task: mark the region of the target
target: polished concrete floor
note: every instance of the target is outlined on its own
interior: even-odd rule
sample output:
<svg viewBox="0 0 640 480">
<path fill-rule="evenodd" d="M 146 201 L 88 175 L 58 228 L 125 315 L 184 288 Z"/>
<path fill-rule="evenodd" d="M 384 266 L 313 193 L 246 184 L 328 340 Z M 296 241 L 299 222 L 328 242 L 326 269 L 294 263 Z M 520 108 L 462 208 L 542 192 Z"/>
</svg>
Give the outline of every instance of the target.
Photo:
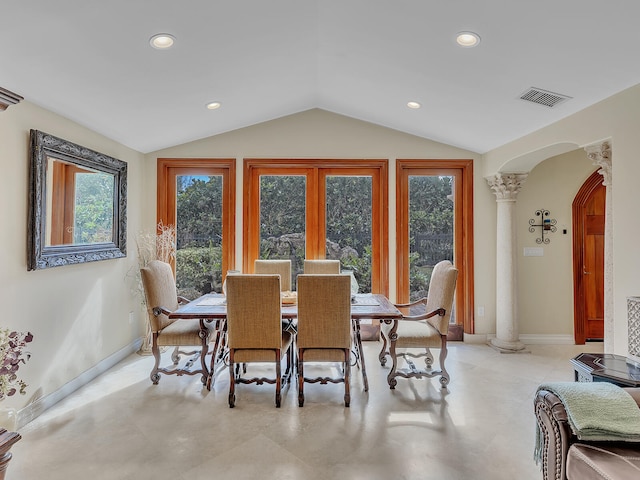
<svg viewBox="0 0 640 480">
<path fill-rule="evenodd" d="M 370 392 L 364 393 L 359 369 L 353 369 L 351 408 L 343 408 L 343 385 L 306 385 L 306 406 L 298 408 L 295 384 L 284 389 L 282 409 L 274 408 L 272 385 L 238 385 L 236 409 L 227 408 L 228 376 L 224 370 L 211 392 L 203 388 L 198 377 L 163 376 L 156 387 L 148 379 L 153 359 L 134 354 L 21 429 L 23 439 L 12 448 L 14 457 L 9 466 L 7 479 L 137 479 L 197 480 L 202 479 L 461 479 L 486 480 L 541 479 L 541 473 L 533 461 L 534 433 L 533 396 L 540 382 L 574 380 L 569 360 L 582 351 L 602 352 L 602 343 L 579 346 L 529 346 L 530 354 L 502 354 L 485 345 L 450 343 L 447 365 L 452 379 L 448 389 L 441 391 L 437 379 L 400 379 L 394 392 L 386 386 L 386 369 L 377 363 L 378 342 L 365 342 Z"/>
</svg>

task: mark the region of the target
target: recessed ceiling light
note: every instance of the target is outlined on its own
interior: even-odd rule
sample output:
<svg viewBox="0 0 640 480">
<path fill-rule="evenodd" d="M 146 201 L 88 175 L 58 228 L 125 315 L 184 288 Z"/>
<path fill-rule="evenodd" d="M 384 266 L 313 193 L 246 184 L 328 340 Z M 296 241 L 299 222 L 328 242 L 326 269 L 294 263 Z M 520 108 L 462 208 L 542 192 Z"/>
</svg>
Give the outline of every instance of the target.
<svg viewBox="0 0 640 480">
<path fill-rule="evenodd" d="M 480 42 L 480 36 L 473 32 L 466 31 L 458 33 L 456 37 L 456 41 L 460 46 L 470 48 L 468 47 L 473 47 L 477 46 Z"/>
<path fill-rule="evenodd" d="M 414 101 L 409 101 L 406 106 L 412 109 L 419 109 L 421 106 L 422 105 L 418 102 Z"/>
<path fill-rule="evenodd" d="M 151 46 L 157 49 L 167 49 L 171 47 L 174 43 L 175 37 L 169 34 L 161 33 L 162 34 L 157 34 L 151 37 L 149 41 Z"/>
<path fill-rule="evenodd" d="M 221 103 L 216 101 L 214 101 L 206 104 L 206 108 L 212 110 L 218 109 L 221 105 Z"/>
</svg>

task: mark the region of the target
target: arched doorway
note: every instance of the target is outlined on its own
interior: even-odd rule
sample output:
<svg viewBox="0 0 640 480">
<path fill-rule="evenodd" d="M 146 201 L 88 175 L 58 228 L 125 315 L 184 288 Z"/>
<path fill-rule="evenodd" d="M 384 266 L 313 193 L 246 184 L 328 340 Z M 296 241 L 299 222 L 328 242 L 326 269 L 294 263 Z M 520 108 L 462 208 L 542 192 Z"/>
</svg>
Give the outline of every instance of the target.
<svg viewBox="0 0 640 480">
<path fill-rule="evenodd" d="M 586 340 L 604 340 L 604 258 L 605 236 L 606 188 L 603 184 L 603 177 L 597 170 L 585 181 L 574 199 L 572 206 L 573 240 L 574 298 L 574 336 L 576 344 L 584 344 Z"/>
</svg>

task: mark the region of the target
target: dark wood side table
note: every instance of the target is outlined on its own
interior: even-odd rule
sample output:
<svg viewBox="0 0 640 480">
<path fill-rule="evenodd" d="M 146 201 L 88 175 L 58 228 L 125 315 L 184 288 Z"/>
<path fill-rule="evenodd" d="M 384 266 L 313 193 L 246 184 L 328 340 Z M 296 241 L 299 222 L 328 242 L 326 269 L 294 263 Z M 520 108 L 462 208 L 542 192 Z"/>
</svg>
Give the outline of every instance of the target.
<svg viewBox="0 0 640 480">
<path fill-rule="evenodd" d="M 612 354 L 596 353 L 582 353 L 571 360 L 574 369 L 575 381 L 584 382 L 607 382 L 615 384 L 622 387 L 640 387 L 640 368 L 634 365 L 627 363 L 626 357 Z"/>
</svg>

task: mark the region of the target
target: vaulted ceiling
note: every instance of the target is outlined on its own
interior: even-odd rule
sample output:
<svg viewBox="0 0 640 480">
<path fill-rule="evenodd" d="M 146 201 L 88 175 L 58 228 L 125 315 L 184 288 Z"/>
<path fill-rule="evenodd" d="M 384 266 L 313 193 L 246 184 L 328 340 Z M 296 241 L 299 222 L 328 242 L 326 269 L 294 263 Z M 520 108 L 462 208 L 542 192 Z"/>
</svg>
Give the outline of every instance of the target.
<svg viewBox="0 0 640 480">
<path fill-rule="evenodd" d="M 0 6 L 0 85 L 33 103 L 64 116 L 136 150 L 145 153 L 314 108 L 318 108 L 477 152 L 483 153 L 558 120 L 640 82 L 640 65 L 636 48 L 640 3 L 636 0 L 545 0 L 531 1 L 509 0 L 152 0 L 3 0 Z M 572 98 L 550 107 L 519 99 L 531 87 Z M 149 38 L 160 32 L 175 36 L 174 47 L 162 51 L 150 47 Z M 455 42 L 457 32 L 474 31 L 482 39 L 475 48 L 462 48 Z M 211 111 L 204 106 L 209 102 L 220 101 L 221 107 Z M 408 101 L 420 102 L 420 109 L 407 108 Z"/>
</svg>

